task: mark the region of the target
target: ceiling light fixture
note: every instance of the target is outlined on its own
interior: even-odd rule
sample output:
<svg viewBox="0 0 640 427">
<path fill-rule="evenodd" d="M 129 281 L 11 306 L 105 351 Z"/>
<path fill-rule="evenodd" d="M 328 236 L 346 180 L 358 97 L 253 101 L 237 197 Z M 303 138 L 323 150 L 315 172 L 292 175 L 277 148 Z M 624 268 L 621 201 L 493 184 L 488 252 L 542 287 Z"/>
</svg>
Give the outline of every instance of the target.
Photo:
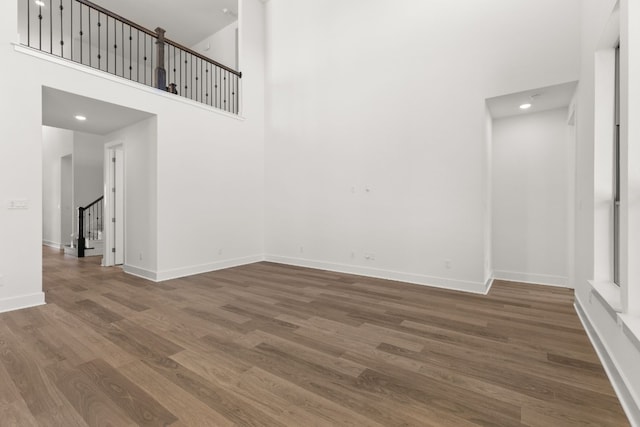
<svg viewBox="0 0 640 427">
<path fill-rule="evenodd" d="M 44 1 L 39 0 L 35 0 L 35 4 L 38 6 L 43 7 L 45 7 L 45 5 Z"/>
<path fill-rule="evenodd" d="M 76 115 L 75 118 L 76 120 L 81 121 L 85 121 L 87 118 L 84 116 L 80 115 Z"/>
<path fill-rule="evenodd" d="M 526 103 L 521 105 L 520 106 L 519 108 L 524 110 L 528 109 L 533 105 L 529 103 Z"/>
</svg>

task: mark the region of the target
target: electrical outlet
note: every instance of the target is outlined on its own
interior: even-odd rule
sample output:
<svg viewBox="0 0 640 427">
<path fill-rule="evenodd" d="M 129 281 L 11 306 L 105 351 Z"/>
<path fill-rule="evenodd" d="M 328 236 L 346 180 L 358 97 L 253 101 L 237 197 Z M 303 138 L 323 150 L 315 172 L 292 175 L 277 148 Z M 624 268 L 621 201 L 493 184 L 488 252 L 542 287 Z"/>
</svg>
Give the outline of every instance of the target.
<svg viewBox="0 0 640 427">
<path fill-rule="evenodd" d="M 452 267 L 452 260 L 450 259 L 445 259 L 444 262 L 444 267 L 447 269 L 451 269 Z"/>
<path fill-rule="evenodd" d="M 351 251 L 351 259 L 355 259 L 356 258 L 356 254 L 355 251 Z"/>
<path fill-rule="evenodd" d="M 140 252 L 139 255 L 139 260 L 143 260 L 143 252 Z"/>
<path fill-rule="evenodd" d="M 304 247 L 302 246 L 300 246 L 299 251 L 301 254 L 304 253 Z"/>
<path fill-rule="evenodd" d="M 218 251 L 218 255 L 221 256 L 223 254 L 223 250 L 221 247 Z"/>
</svg>

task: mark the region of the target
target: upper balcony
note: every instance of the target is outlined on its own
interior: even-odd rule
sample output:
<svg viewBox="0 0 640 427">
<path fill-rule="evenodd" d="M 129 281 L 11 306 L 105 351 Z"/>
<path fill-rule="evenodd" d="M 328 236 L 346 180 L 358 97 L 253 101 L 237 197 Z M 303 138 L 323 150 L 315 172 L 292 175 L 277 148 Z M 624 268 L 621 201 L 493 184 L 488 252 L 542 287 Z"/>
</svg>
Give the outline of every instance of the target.
<svg viewBox="0 0 640 427">
<path fill-rule="evenodd" d="M 165 37 L 165 30 L 158 27 L 153 31 L 128 19 L 87 0 L 18 0 L 20 43 L 24 46 L 135 82 L 157 88 L 233 114 L 239 114 L 241 82 L 242 73 L 197 51 Z M 236 15 L 225 8 L 225 14 Z"/>
</svg>

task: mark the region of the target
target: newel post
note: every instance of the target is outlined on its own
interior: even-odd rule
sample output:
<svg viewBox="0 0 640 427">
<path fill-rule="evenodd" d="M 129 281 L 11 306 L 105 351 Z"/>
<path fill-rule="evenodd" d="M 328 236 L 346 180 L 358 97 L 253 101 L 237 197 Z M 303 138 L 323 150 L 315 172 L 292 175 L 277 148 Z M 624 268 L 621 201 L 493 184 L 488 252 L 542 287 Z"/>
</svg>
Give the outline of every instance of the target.
<svg viewBox="0 0 640 427">
<path fill-rule="evenodd" d="M 166 91 L 167 90 L 166 79 L 166 71 L 164 67 L 165 61 L 165 52 L 164 48 L 165 44 L 165 30 L 159 27 L 155 29 L 157 36 L 156 46 L 157 56 L 156 54 L 157 61 L 157 65 L 155 69 L 155 78 L 156 88 Z"/>
</svg>

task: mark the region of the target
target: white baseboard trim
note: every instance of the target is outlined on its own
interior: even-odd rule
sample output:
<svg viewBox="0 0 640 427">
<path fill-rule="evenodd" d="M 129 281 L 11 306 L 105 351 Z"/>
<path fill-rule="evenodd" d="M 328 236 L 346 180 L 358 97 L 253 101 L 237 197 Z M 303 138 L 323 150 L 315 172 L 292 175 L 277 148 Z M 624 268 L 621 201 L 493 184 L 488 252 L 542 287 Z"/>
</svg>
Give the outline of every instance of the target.
<svg viewBox="0 0 640 427">
<path fill-rule="evenodd" d="M 264 257 L 260 255 L 251 256 L 238 258 L 218 261 L 216 262 L 192 266 L 169 270 L 154 272 L 136 267 L 125 265 L 123 270 L 127 273 L 150 280 L 157 282 L 210 272 L 254 263 L 264 261 Z"/>
<path fill-rule="evenodd" d="M 128 274 L 149 280 L 153 281 L 157 281 L 157 273 L 153 271 L 133 266 L 127 265 L 122 266 L 124 272 Z"/>
<path fill-rule="evenodd" d="M 9 298 L 4 299 L 0 299 L 0 313 L 22 309 L 26 308 L 33 307 L 45 304 L 45 295 L 43 291 L 38 293 Z"/>
<path fill-rule="evenodd" d="M 568 287 L 568 277 L 564 276 L 559 276 L 539 274 L 504 271 L 495 270 L 493 276 L 494 280 L 501 280 L 518 282 L 551 286 L 562 287 Z"/>
<path fill-rule="evenodd" d="M 485 283 L 434 277 L 411 273 L 407 273 L 359 266 L 334 263 L 305 259 L 272 255 L 266 255 L 264 260 L 270 262 L 342 273 L 409 283 L 433 287 L 467 292 L 486 295 L 492 282 L 490 280 Z"/>
<path fill-rule="evenodd" d="M 603 366 L 621 404 L 632 426 L 636 427 L 640 427 L 640 402 L 635 401 L 631 392 L 626 385 L 623 375 L 618 369 L 614 359 L 604 343 L 600 338 L 597 331 L 583 307 L 579 297 L 576 294 L 574 305 L 577 314 Z"/>
<path fill-rule="evenodd" d="M 42 244 L 45 246 L 57 249 L 63 249 L 64 247 L 61 243 L 57 242 L 50 241 L 46 240 L 43 240 Z"/>
<path fill-rule="evenodd" d="M 486 291 L 485 291 L 484 295 L 488 295 L 495 280 L 495 279 L 492 272 L 488 279 L 487 279 L 485 283 L 485 287 Z"/>
</svg>

